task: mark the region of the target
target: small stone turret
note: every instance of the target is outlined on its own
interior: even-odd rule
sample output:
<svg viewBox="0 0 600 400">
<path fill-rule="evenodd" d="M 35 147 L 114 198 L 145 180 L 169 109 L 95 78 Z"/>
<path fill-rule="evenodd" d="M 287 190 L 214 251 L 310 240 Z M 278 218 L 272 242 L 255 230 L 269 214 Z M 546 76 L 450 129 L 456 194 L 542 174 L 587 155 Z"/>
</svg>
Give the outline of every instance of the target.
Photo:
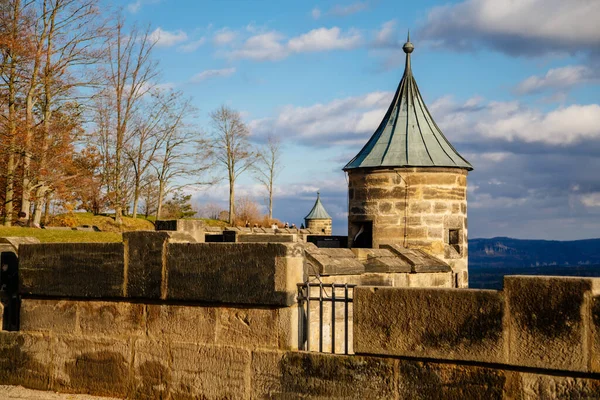
<svg viewBox="0 0 600 400">
<path fill-rule="evenodd" d="M 455 273 L 455 286 L 464 287 L 468 286 L 467 259 L 467 173 L 474 168 L 453 147 L 435 123 L 422 98 L 411 70 L 411 54 L 415 48 L 409 39 L 403 48 L 406 55 L 405 71 L 391 104 L 380 125 L 365 146 L 343 169 L 348 173 L 349 191 L 349 206 L 348 223 L 349 243 L 351 247 L 378 248 L 382 245 L 398 245 L 409 248 L 421 249 L 449 264 Z"/>
<path fill-rule="evenodd" d="M 319 232 L 324 235 L 332 235 L 332 219 L 325 209 L 320 199 L 320 192 L 317 192 L 317 199 L 313 207 L 309 213 L 305 218 L 305 224 L 306 228 L 311 230 Z"/>
</svg>

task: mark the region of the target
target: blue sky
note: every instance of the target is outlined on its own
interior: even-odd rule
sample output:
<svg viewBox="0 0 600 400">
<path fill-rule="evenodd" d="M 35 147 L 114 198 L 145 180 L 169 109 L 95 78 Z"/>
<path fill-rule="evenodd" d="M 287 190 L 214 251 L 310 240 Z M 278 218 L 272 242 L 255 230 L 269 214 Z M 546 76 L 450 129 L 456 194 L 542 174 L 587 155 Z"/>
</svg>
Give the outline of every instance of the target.
<svg viewBox="0 0 600 400">
<path fill-rule="evenodd" d="M 281 137 L 284 144 L 283 169 L 278 177 L 273 214 L 281 220 L 300 225 L 320 189 L 324 204 L 334 219 L 334 234 L 346 233 L 346 179 L 341 169 L 360 149 L 380 122 L 404 70 L 404 54 L 401 49 L 409 28 L 415 49 L 412 60 L 414 76 L 435 120 L 451 142 L 476 168 L 469 176 L 469 237 L 510 236 L 520 238 L 565 239 L 600 237 L 600 28 L 600 3 L 596 0 L 561 1 L 557 0 L 489 0 L 400 2 L 396 0 L 256 1 L 134 0 L 119 4 L 130 24 L 149 25 L 158 41 L 155 54 L 160 61 L 163 83 L 193 97 L 201 115 L 200 126 L 209 130 L 207 114 L 223 103 L 241 112 L 251 129 L 254 143 L 259 145 L 270 132 Z M 199 209 L 205 202 L 226 204 L 225 184 L 194 194 Z M 252 197 L 264 205 L 265 193 L 249 174 L 239 180 L 238 193 Z"/>
</svg>

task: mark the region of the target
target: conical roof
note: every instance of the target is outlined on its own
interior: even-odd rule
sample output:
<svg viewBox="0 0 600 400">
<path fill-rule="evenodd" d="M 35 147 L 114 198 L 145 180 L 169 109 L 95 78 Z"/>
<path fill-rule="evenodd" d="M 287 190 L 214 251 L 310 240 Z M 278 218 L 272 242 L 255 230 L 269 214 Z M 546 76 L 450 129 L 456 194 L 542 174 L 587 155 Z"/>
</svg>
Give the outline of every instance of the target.
<svg viewBox="0 0 600 400">
<path fill-rule="evenodd" d="M 391 104 L 380 125 L 367 143 L 362 149 L 343 169 L 387 167 L 448 167 L 472 170 L 471 164 L 459 154 L 446 138 L 434 121 L 424 102 L 412 73 L 410 56 L 414 48 L 409 37 L 403 48 L 406 55 L 406 64 L 404 73 Z"/>
<path fill-rule="evenodd" d="M 305 220 L 324 219 L 331 219 L 331 217 L 327 212 L 321 202 L 320 197 L 320 192 L 317 192 L 318 196 L 316 201 L 313 207 L 309 213 L 305 218 Z"/>
</svg>

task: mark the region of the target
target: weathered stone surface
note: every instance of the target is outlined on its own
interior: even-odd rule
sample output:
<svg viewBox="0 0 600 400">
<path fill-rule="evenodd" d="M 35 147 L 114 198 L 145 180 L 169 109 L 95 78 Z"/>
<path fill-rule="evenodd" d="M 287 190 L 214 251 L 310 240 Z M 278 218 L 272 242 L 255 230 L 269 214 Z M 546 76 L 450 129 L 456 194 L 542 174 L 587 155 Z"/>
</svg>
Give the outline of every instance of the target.
<svg viewBox="0 0 600 400">
<path fill-rule="evenodd" d="M 407 287 L 416 288 L 455 288 L 453 272 L 436 272 L 432 273 L 424 272 L 416 273 L 407 274 Z"/>
<path fill-rule="evenodd" d="M 298 340 L 299 341 L 298 325 L 299 311 L 297 306 L 290 306 L 292 307 L 278 308 L 277 310 L 278 332 L 278 348 L 281 350 L 299 350 Z"/>
<path fill-rule="evenodd" d="M 590 316 L 588 320 L 591 326 L 590 356 L 590 371 L 598 373 L 600 370 L 600 295 L 594 295 L 589 299 L 590 303 Z"/>
<path fill-rule="evenodd" d="M 134 355 L 132 380 L 128 399 L 143 400 L 168 399 L 172 388 L 172 372 L 170 347 L 168 343 L 160 341 L 141 339 L 143 340 L 136 340 L 134 346 Z"/>
<path fill-rule="evenodd" d="M 600 399 L 600 379 L 593 379 L 577 377 L 569 377 L 546 375 L 527 373 L 520 373 L 519 380 L 518 392 L 513 394 L 515 399 L 519 397 L 525 400 L 544 399 Z"/>
<path fill-rule="evenodd" d="M 64 394 L 38 390 L 28 389 L 21 386 L 16 386 L 0 385 L 0 399 L 7 400 L 120 400 L 116 398 L 101 397 L 82 394 Z"/>
<path fill-rule="evenodd" d="M 147 305 L 147 330 L 148 336 L 156 340 L 164 340 L 204 344 L 215 343 L 217 310 L 215 307 L 183 306 L 171 305 Z"/>
<path fill-rule="evenodd" d="M 285 234 L 237 234 L 237 242 L 242 243 L 292 243 L 296 242 L 295 235 Z"/>
<path fill-rule="evenodd" d="M 218 318 L 217 319 L 216 343 L 224 345 L 247 348 L 278 348 L 279 344 L 278 332 L 277 309 L 263 309 L 231 307 L 222 307 L 217 309 Z"/>
<path fill-rule="evenodd" d="M 363 262 L 365 263 L 365 272 L 371 272 L 407 273 L 411 271 L 411 265 L 405 260 L 399 257 L 387 249 L 353 249 L 353 251 L 359 251 L 365 254 L 365 258 Z"/>
<path fill-rule="evenodd" d="M 589 355 L 587 344 L 588 297 L 600 287 L 600 278 L 545 277 L 508 276 L 504 280 L 504 291 L 508 304 L 509 343 L 509 362 L 514 365 L 574 371 L 587 371 Z"/>
<path fill-rule="evenodd" d="M 505 362 L 502 320 L 504 311 L 503 298 L 499 292 L 486 290 L 458 291 L 450 289 L 414 289 L 375 287 L 359 287 L 354 290 L 354 348 L 356 353 L 444 359 L 453 359 L 486 362 Z"/>
<path fill-rule="evenodd" d="M 10 246 L 6 249 L 18 253 L 19 246 L 23 244 L 40 244 L 40 239 L 33 237 L 0 237 L 0 245 L 5 245 Z M 5 251 L 7 250 L 2 250 Z"/>
<path fill-rule="evenodd" d="M 359 261 L 351 250 L 340 248 L 336 249 L 324 248 L 318 248 L 314 246 L 307 246 L 305 250 L 306 260 L 309 265 L 308 273 L 311 275 L 321 274 L 319 275 L 336 275 L 359 274 L 365 271 L 365 266 Z"/>
<path fill-rule="evenodd" d="M 428 254 L 424 251 L 419 249 L 411 249 L 395 244 L 382 244 L 380 247 L 388 250 L 407 262 L 411 267 L 411 271 L 416 273 L 427 272 L 448 272 L 452 270 L 448 264 L 441 260 Z"/>
<path fill-rule="evenodd" d="M 200 301 L 239 304 L 270 305 L 281 305 L 286 306 L 294 304 L 297 290 L 296 284 L 304 281 L 304 271 L 301 246 L 284 244 L 242 244 L 211 243 L 213 244 L 169 244 L 167 249 L 168 283 L 168 291 L 167 298 L 171 300 Z"/>
<path fill-rule="evenodd" d="M 30 332 L 51 332 L 56 333 L 71 334 L 77 331 L 77 307 L 76 302 L 60 300 L 45 300 L 23 299 L 21 303 L 20 316 L 20 330 Z"/>
<path fill-rule="evenodd" d="M 48 337 L 40 334 L 34 334 L 18 332 L 10 332 L 0 331 L 0 383 L 12 385 L 23 385 L 31 388 L 49 390 L 49 373 L 51 362 L 51 358 L 50 341 Z"/>
<path fill-rule="evenodd" d="M 398 398 L 403 399 L 426 400 L 448 399 L 467 400 L 473 400 L 477 399 L 488 400 L 511 398 L 520 398 L 518 397 L 505 397 L 505 390 L 507 378 L 506 371 L 474 366 L 462 366 L 420 362 L 404 360 L 400 360 L 398 370 Z"/>
<path fill-rule="evenodd" d="M 123 239 L 125 246 L 125 252 L 127 259 L 126 296 L 132 298 L 161 299 L 161 286 L 163 281 L 164 269 L 164 256 L 166 246 L 170 236 L 168 232 L 138 231 L 133 232 L 123 232 Z"/>
<path fill-rule="evenodd" d="M 393 359 L 353 356 L 336 356 L 325 354 L 296 352 L 254 351 L 252 355 L 252 366 L 251 375 L 252 389 L 251 398 L 299 398 L 322 399 L 387 399 L 394 398 L 395 391 L 394 370 L 397 362 Z"/>
<path fill-rule="evenodd" d="M 68 336 L 63 335 L 52 338 L 52 358 L 53 370 L 52 389 L 58 391 L 65 391 L 119 397 L 123 397 L 127 395 L 128 384 L 130 380 L 130 370 L 132 350 L 130 341 L 124 340 Z"/>
<path fill-rule="evenodd" d="M 79 328 L 81 333 L 85 336 L 96 336 L 100 335 L 104 336 L 121 337 L 127 338 L 133 336 L 140 336 L 145 335 L 146 331 L 145 304 L 122 302 L 106 302 L 78 301 L 77 304 L 79 311 Z"/>
<path fill-rule="evenodd" d="M 20 293 L 26 295 L 68 297 L 118 298 L 123 296 L 124 268 L 124 249 L 122 243 L 45 243 L 20 245 L 19 253 Z"/>
<path fill-rule="evenodd" d="M 172 376 L 171 389 L 172 397 L 176 399 L 199 398 L 209 399 L 240 398 L 247 398 L 250 390 L 250 371 L 251 355 L 247 350 L 223 346 L 206 346 L 191 344 L 172 343 L 171 347 L 172 365 Z"/>
</svg>

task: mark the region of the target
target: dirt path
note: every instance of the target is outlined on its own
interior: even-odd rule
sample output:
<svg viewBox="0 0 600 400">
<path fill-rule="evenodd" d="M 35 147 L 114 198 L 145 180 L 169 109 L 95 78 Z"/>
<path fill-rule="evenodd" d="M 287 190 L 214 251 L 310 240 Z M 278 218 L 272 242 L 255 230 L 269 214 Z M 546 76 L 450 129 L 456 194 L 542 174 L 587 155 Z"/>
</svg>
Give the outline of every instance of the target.
<svg viewBox="0 0 600 400">
<path fill-rule="evenodd" d="M 118 400 L 118 399 L 77 394 L 66 394 L 33 390 L 24 388 L 20 386 L 10 386 L 0 385 L 0 399 L 5 400 Z"/>
</svg>

